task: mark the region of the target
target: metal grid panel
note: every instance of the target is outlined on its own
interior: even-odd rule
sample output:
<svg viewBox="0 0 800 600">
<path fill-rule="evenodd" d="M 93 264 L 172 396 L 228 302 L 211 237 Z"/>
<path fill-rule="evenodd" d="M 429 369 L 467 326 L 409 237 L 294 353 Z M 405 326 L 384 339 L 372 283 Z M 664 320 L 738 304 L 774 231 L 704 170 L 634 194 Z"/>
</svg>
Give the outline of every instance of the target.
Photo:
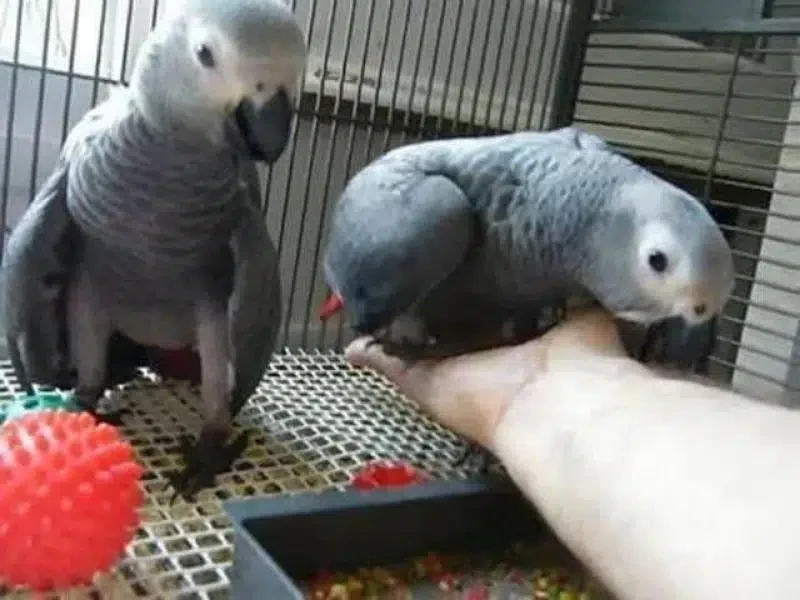
<svg viewBox="0 0 800 600">
<path fill-rule="evenodd" d="M 712 374 L 744 391 L 776 402 L 796 402 L 800 397 L 797 344 L 800 292 L 797 282 L 800 265 L 800 228 L 797 125 L 800 121 L 800 94 L 797 89 L 797 22 L 770 19 L 774 33 L 764 36 L 723 31 L 712 32 L 713 38 L 728 40 L 713 47 L 703 46 L 671 31 L 667 33 L 620 30 L 594 33 L 590 39 L 576 114 L 576 122 L 610 139 L 617 147 L 663 176 L 706 199 L 734 249 L 737 274 L 736 287 L 720 327 L 718 348 L 711 364 Z M 760 47 L 749 42 L 754 36 L 763 38 Z"/>
<path fill-rule="evenodd" d="M 179 382 L 161 382 L 146 376 L 106 396 L 107 406 L 129 408 L 132 415 L 124 417 L 123 433 L 136 449 L 137 457 L 145 469 L 144 486 L 147 498 L 142 515 L 144 522 L 116 573 L 99 581 L 96 589 L 107 599 L 144 598 L 218 599 L 228 597 L 227 569 L 232 559 L 232 532 L 220 504 L 228 498 L 291 493 L 345 486 L 361 463 L 377 458 L 399 458 L 413 462 L 437 477 L 462 477 L 467 471 L 451 467 L 463 444 L 457 437 L 423 415 L 380 376 L 350 366 L 336 353 L 285 352 L 276 357 L 254 397 L 245 407 L 236 422 L 253 433 L 248 449 L 233 471 L 218 478 L 218 486 L 202 491 L 194 504 L 179 499 L 170 507 L 171 490 L 164 475 L 178 467 L 177 442 L 181 435 L 195 433 L 200 425 L 195 390 Z M 19 392 L 9 363 L 0 363 L 0 408 Z M 21 593 L 12 597 L 28 597 Z"/>
<path fill-rule="evenodd" d="M 450 468 L 462 442 L 422 416 L 382 379 L 350 368 L 335 351 L 349 338 L 341 321 L 321 328 L 313 315 L 325 292 L 319 267 L 329 204 L 356 170 L 390 147 L 425 138 L 544 127 L 567 119 L 577 78 L 560 76 L 564 65 L 572 69 L 580 55 L 571 50 L 562 61 L 562 47 L 588 23 L 587 0 L 298 0 L 293 3 L 312 51 L 298 107 L 297 131 L 286 154 L 271 171 L 263 171 L 265 220 L 281 251 L 281 272 L 287 309 L 281 342 L 288 348 L 277 355 L 257 393 L 236 422 L 255 431 L 246 455 L 215 489 L 200 493 L 197 503 L 168 505 L 171 493 L 162 475 L 175 467 L 177 436 L 198 431 L 196 391 L 178 383 L 142 379 L 110 394 L 109 401 L 133 409 L 123 428 L 146 469 L 144 523 L 119 570 L 98 582 L 95 598 L 228 598 L 227 568 L 231 560 L 230 531 L 219 502 L 233 496 L 287 493 L 342 485 L 362 462 L 377 457 L 406 458 L 441 477 L 459 477 L 465 472 Z M 151 27 L 174 0 L 0 0 L 0 241 L 4 239 L 51 168 L 69 128 L 93 105 L 105 98 L 110 84 L 129 78 L 135 53 Z M 16 393 L 8 363 L 0 363 L 0 405 Z M 86 591 L 64 597 L 86 597 Z"/>
</svg>

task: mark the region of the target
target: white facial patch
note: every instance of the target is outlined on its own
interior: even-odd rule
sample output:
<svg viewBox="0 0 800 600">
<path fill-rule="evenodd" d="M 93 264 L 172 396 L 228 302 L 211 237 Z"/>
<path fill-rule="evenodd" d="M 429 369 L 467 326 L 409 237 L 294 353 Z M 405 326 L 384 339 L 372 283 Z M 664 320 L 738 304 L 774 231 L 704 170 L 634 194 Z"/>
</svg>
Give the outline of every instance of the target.
<svg viewBox="0 0 800 600">
<path fill-rule="evenodd" d="M 638 236 L 637 261 L 638 282 L 643 293 L 647 295 L 649 300 L 657 302 L 663 309 L 664 314 L 674 313 L 677 306 L 689 301 L 693 292 L 691 266 L 686 258 L 686 253 L 680 242 L 679 234 L 663 221 L 655 220 L 643 226 Z M 660 262 L 665 262 L 665 268 L 660 272 L 654 267 Z"/>
<path fill-rule="evenodd" d="M 679 188 L 658 178 L 644 175 L 635 182 L 621 186 L 616 201 L 626 210 L 633 211 L 636 228 L 636 260 L 637 282 L 646 299 L 662 308 L 665 316 L 681 316 L 690 323 L 702 323 L 718 312 L 728 295 L 724 289 L 733 276 L 732 260 L 725 257 L 726 243 L 711 216 L 696 199 Z M 644 311 L 655 313 L 659 308 L 648 308 Z"/>
<path fill-rule="evenodd" d="M 296 96 L 300 82 L 300 76 L 303 72 L 305 62 L 296 56 L 280 53 L 268 58 L 248 59 L 241 63 L 239 76 L 242 81 L 249 82 L 248 93 L 250 97 L 266 102 L 282 88 L 286 91 L 290 98 Z M 256 91 L 255 83 L 261 84 L 260 90 Z"/>
<path fill-rule="evenodd" d="M 214 25 L 200 19 L 189 19 L 187 26 L 187 50 L 197 66 L 198 76 L 202 78 L 203 84 L 213 102 L 221 107 L 228 106 L 237 102 L 246 92 L 246 86 L 239 75 L 240 69 L 240 61 L 239 52 L 226 35 Z M 197 58 L 197 52 L 204 45 L 211 51 L 214 61 L 214 66 L 210 68 L 201 66 Z"/>
</svg>

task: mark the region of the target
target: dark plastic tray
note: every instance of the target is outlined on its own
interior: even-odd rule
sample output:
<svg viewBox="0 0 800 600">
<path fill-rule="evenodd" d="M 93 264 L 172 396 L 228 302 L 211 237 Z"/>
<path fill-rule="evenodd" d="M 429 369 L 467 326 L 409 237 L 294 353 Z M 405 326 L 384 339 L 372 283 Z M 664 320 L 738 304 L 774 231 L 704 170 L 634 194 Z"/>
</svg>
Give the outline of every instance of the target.
<svg viewBox="0 0 800 600">
<path fill-rule="evenodd" d="M 230 574 L 233 600 L 274 599 L 299 600 L 303 598 L 299 584 L 321 570 L 344 570 L 402 562 L 429 552 L 469 552 L 498 550 L 514 541 L 536 541 L 547 531 L 538 514 L 511 483 L 490 479 L 435 481 L 402 488 L 369 490 L 329 491 L 278 497 L 254 498 L 226 502 L 225 509 L 232 519 L 234 530 L 234 559 Z"/>
</svg>

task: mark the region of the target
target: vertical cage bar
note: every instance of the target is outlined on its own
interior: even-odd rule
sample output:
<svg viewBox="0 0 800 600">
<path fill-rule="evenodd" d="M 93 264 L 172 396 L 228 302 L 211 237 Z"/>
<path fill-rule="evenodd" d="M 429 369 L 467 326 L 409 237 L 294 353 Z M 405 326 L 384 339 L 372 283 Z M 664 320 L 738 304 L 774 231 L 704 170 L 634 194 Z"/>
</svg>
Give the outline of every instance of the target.
<svg viewBox="0 0 800 600">
<path fill-rule="evenodd" d="M 508 129 L 505 125 L 505 119 L 509 101 L 511 98 L 511 93 L 512 87 L 511 83 L 513 79 L 512 75 L 516 65 L 512 62 L 510 66 L 509 79 L 505 89 L 498 119 L 498 128 L 502 131 L 506 131 L 514 128 L 514 121 Z M 517 49 L 521 40 L 522 26 L 526 4 L 521 2 L 518 16 L 515 20 L 515 32 L 513 36 L 513 43 L 510 52 L 510 57 L 517 57 Z M 525 69 L 520 70 L 519 81 L 519 88 L 523 90 Z M 499 62 L 497 67 L 499 70 Z"/>
<path fill-rule="evenodd" d="M 421 61 L 425 44 L 425 35 L 428 25 L 428 19 L 430 6 L 430 2 L 425 2 L 420 22 L 420 40 L 417 46 L 415 55 L 411 86 L 406 110 L 403 117 L 400 143 L 404 144 L 407 140 L 409 134 L 410 122 L 411 117 L 414 110 L 414 102 L 419 81 Z M 433 54 L 433 65 L 431 68 L 431 74 L 435 73 L 435 68 L 438 50 L 438 39 L 436 39 Z M 420 130 L 422 129 L 423 117 L 420 123 Z M 432 95 L 429 88 L 426 95 Z M 408 3 L 410 8 L 411 2 Z"/>
<path fill-rule="evenodd" d="M 528 112 L 524 124 L 525 128 L 530 129 L 536 104 L 536 100 L 539 94 L 539 85 L 542 73 L 544 62 L 545 49 L 547 46 L 548 35 L 550 34 L 551 21 L 555 0 L 544 0 L 546 3 L 546 7 L 541 38 L 536 56 L 534 70 L 533 80 L 535 88 L 529 100 Z M 533 23 L 532 38 L 535 31 L 536 23 Z"/>
<path fill-rule="evenodd" d="M 426 88 L 428 91 L 425 98 L 420 120 L 420 125 L 416 137 L 417 141 L 421 141 L 425 135 L 426 125 L 429 114 L 431 100 L 433 96 L 433 87 L 438 66 L 440 51 L 440 47 L 448 1 L 443 0 L 437 28 L 434 40 L 433 59 L 430 72 L 427 81 Z"/>
<path fill-rule="evenodd" d="M 159 0 L 154 0 L 152 10 L 150 24 L 151 31 L 155 27 L 158 19 L 159 11 Z"/>
<path fill-rule="evenodd" d="M 123 53 L 121 61 L 120 73 L 119 78 L 120 82 L 125 82 L 127 67 L 129 59 L 131 32 L 132 34 L 132 26 L 134 6 L 134 0 L 129 0 L 127 6 L 126 22 L 124 30 L 123 45 L 122 49 Z"/>
<path fill-rule="evenodd" d="M 296 117 L 294 134 L 292 135 L 289 143 L 288 154 L 287 174 L 283 194 L 283 208 L 280 221 L 277 239 L 277 251 L 280 256 L 283 252 L 284 239 L 289 210 L 289 201 L 292 184 L 292 177 L 297 156 L 297 147 L 301 120 L 298 113 Z M 318 5 L 317 0 L 312 0 L 306 24 L 306 29 L 305 44 L 309 48 L 314 32 L 314 27 L 316 20 L 316 13 Z M 300 87 L 298 91 L 298 97 L 301 102 L 305 89 L 305 78 L 302 78 Z M 320 86 L 324 86 L 324 79 L 322 79 Z M 290 307 L 284 310 L 290 310 Z"/>
<path fill-rule="evenodd" d="M 541 0 L 535 0 L 534 6 L 531 17 L 530 31 L 523 55 L 523 64 L 520 75 L 520 81 L 512 123 L 512 128 L 517 130 L 519 120 L 521 113 L 522 100 L 525 87 L 524 86 L 527 74 L 529 70 L 532 53 L 532 47 L 534 39 L 534 34 L 538 18 L 539 9 Z"/>
<path fill-rule="evenodd" d="M 103 53 L 103 48 L 105 44 L 106 23 L 108 8 L 108 0 L 102 0 L 101 13 L 100 17 L 98 41 L 93 76 L 91 102 L 91 106 L 95 106 L 98 100 L 100 79 L 101 78 L 100 71 L 102 63 Z"/>
<path fill-rule="evenodd" d="M 451 43 L 446 75 L 443 84 L 443 91 L 439 109 L 439 112 L 434 129 L 434 133 L 441 134 L 443 129 L 444 118 L 449 94 L 451 78 L 452 78 L 455 60 L 454 60 L 459 38 L 458 34 L 464 6 L 464 0 L 458 0 L 458 5 L 453 23 L 456 23 L 456 28 L 453 34 L 453 39 Z"/>
<path fill-rule="evenodd" d="M 262 217 L 266 218 L 269 209 L 272 186 L 274 175 L 274 165 L 265 166 L 266 174 L 265 183 L 262 191 L 261 204 L 261 211 Z M 295 137 L 299 124 L 299 120 L 297 106 L 301 100 L 302 94 L 302 85 L 298 92 L 298 98 L 293 109 L 295 116 L 294 133 L 291 137 Z M 291 7 L 292 13 L 296 12 L 296 6 L 297 0 L 292 0 Z M 302 78 L 305 79 L 305 73 L 303 73 Z"/>
<path fill-rule="evenodd" d="M 330 4 L 325 41 L 325 52 L 321 69 L 320 82 L 320 90 L 317 94 L 307 150 L 306 164 L 304 173 L 305 183 L 303 190 L 303 199 L 297 236 L 297 244 L 293 257 L 292 270 L 284 325 L 283 346 L 288 345 L 294 313 L 294 306 L 301 265 L 301 259 L 304 243 L 307 219 L 311 198 L 311 174 L 318 144 L 323 97 L 331 50 L 339 0 L 332 0 Z M 302 324 L 303 330 L 301 334 L 304 340 L 306 335 L 305 326 Z M 285 214 L 288 213 L 288 204 L 285 209 Z M 309 289 L 309 295 L 313 290 Z"/>
<path fill-rule="evenodd" d="M 458 128 L 462 120 L 462 106 L 465 90 L 467 86 L 467 80 L 472 53 L 480 5 L 479 1 L 475 0 L 474 8 L 472 12 L 469 32 L 467 36 L 467 42 L 466 53 L 462 70 L 459 88 L 451 130 L 452 133 L 457 133 Z"/>
<path fill-rule="evenodd" d="M 70 128 L 69 119 L 73 93 L 75 64 L 77 49 L 78 32 L 80 20 L 80 16 L 81 0 L 74 0 L 75 4 L 72 23 L 73 25 L 68 65 L 67 82 L 64 103 L 61 139 L 62 146 L 69 134 Z"/>
<path fill-rule="evenodd" d="M 473 100 L 468 119 L 468 127 L 467 131 L 469 135 L 474 135 L 476 132 L 477 111 L 479 102 L 481 98 L 481 89 L 483 81 L 490 38 L 492 30 L 492 22 L 494 18 L 496 0 L 490 0 L 489 11 L 486 20 L 486 29 L 478 63 L 478 71 L 473 90 Z M 491 106 L 491 98 L 488 98 L 489 106 Z"/>
<path fill-rule="evenodd" d="M 561 59 L 558 69 L 557 82 L 553 91 L 553 107 L 549 124 L 549 128 L 553 129 L 570 125 L 573 121 L 580 87 L 580 82 L 588 44 L 588 38 L 591 31 L 595 0 L 572 0 L 569 16 L 563 34 L 561 45 Z"/>
<path fill-rule="evenodd" d="M 484 118 L 484 124 L 480 130 L 480 134 L 492 129 L 491 122 L 492 110 L 494 106 L 498 78 L 504 50 L 505 46 L 506 36 L 502 35 L 498 43 L 494 66 Z M 497 129 L 503 130 L 503 116 L 505 104 L 508 98 L 508 91 L 510 87 L 514 65 L 512 63 L 509 68 L 509 76 Z M 510 2 L 506 2 L 504 8 L 502 20 L 501 31 L 505 32 L 508 22 L 511 4 Z M 514 38 L 514 49 L 518 41 L 521 16 L 517 21 L 517 28 L 515 33 L 512 37 Z M 524 5 L 520 4 L 521 10 Z"/>
<path fill-rule="evenodd" d="M 727 124 L 731 105 L 735 89 L 735 85 L 744 44 L 744 35 L 740 34 L 736 36 L 734 48 L 734 60 L 727 83 L 711 156 L 704 183 L 703 200 L 707 207 L 711 207 L 711 193 L 725 131 Z M 692 367 L 695 371 L 701 374 L 708 374 L 711 357 L 698 359 Z M 714 338 L 718 338 L 717 321 L 719 317 L 715 317 L 713 334 Z"/>
<path fill-rule="evenodd" d="M 369 8 L 366 17 L 366 25 L 364 43 L 362 48 L 357 87 L 352 109 L 348 132 L 348 138 L 345 151 L 344 179 L 349 179 L 353 169 L 354 144 L 359 128 L 358 112 L 363 96 L 366 69 L 369 50 L 375 23 L 375 0 L 367 0 Z M 346 319 L 344 315 L 339 315 L 334 344 L 337 348 L 342 346 Z M 323 342 L 327 331 L 328 321 L 324 321 L 320 330 L 320 346 Z"/>
<path fill-rule="evenodd" d="M 392 20 L 392 16 L 394 13 L 394 0 L 388 0 L 386 18 L 384 22 L 384 39 L 376 78 L 374 99 L 370 109 L 368 132 L 364 146 L 363 163 L 365 164 L 369 161 L 374 135 L 380 94 L 383 84 L 383 73 L 387 57 Z"/>
<path fill-rule="evenodd" d="M 38 167 L 41 142 L 41 135 L 43 120 L 43 111 L 48 73 L 47 74 L 48 58 L 50 48 L 51 26 L 53 15 L 53 4 L 54 0 L 48 0 L 46 7 L 45 23 L 44 30 L 44 38 L 42 48 L 42 53 L 41 70 L 39 74 L 39 82 L 33 138 L 30 181 L 29 186 L 29 202 L 32 202 L 37 192 L 37 185 Z"/>
<path fill-rule="evenodd" d="M 551 100 L 551 95 L 554 85 L 554 80 L 561 74 L 561 63 L 559 60 L 567 50 L 570 45 L 565 42 L 564 33 L 566 28 L 567 12 L 571 18 L 574 6 L 565 0 L 561 2 L 556 31 L 544 86 L 544 92 L 542 95 L 540 108 L 536 126 L 537 129 L 544 129 L 548 127 L 545 122 L 548 109 L 548 105 Z M 533 122 L 530 117 L 528 123 L 528 128 L 533 128 Z M 531 117 L 535 106 L 535 102 L 531 107 Z M 580 81 L 579 73 L 575 80 Z M 545 47 L 548 40 L 544 40 Z"/>
<path fill-rule="evenodd" d="M 334 157 L 334 149 L 337 143 L 340 121 L 339 114 L 343 98 L 347 67 L 350 55 L 357 0 L 350 0 L 350 8 L 347 14 L 345 26 L 345 44 L 342 61 L 341 74 L 333 109 L 333 117 L 329 134 L 329 140 L 325 163 L 326 167 L 322 191 L 322 200 L 318 225 L 315 234 L 313 255 L 310 264 L 312 270 L 303 319 L 300 346 L 305 347 L 308 341 L 309 328 L 312 317 L 314 294 L 318 281 L 318 275 L 321 270 L 319 263 L 321 255 L 323 236 L 328 214 L 328 209 L 331 203 L 331 186 Z M 322 346 L 323 339 L 321 335 L 317 345 Z M 320 334 L 324 333 L 321 326 Z"/>
<path fill-rule="evenodd" d="M 710 204 L 710 200 L 711 190 L 724 136 L 724 132 L 727 124 L 730 108 L 735 88 L 735 84 L 743 48 L 743 35 L 736 35 L 736 42 L 734 46 L 734 61 L 728 78 L 713 148 L 708 167 L 704 184 L 703 200 L 706 204 Z"/>
<path fill-rule="evenodd" d="M 406 52 L 406 45 L 409 25 L 411 18 L 411 12 L 412 0 L 406 0 L 405 10 L 402 21 L 403 25 L 401 35 L 400 48 L 392 92 L 389 105 L 387 111 L 387 121 L 385 126 L 384 137 L 381 147 L 381 152 L 386 152 L 389 147 L 392 132 L 394 124 L 394 115 L 397 105 L 397 100 L 402 78 L 402 70 L 404 65 Z M 413 99 L 413 87 L 410 91 Z"/>
<path fill-rule="evenodd" d="M 15 26 L 15 36 L 8 98 L 8 120 L 6 124 L 6 133 L 5 152 L 3 168 L 2 193 L 0 200 L 0 260 L 2 257 L 6 234 L 9 230 L 7 219 L 10 185 L 11 155 L 13 147 L 17 89 L 18 85 L 19 60 L 22 32 L 22 25 L 24 4 L 23 0 L 19 0 L 17 16 Z"/>
</svg>

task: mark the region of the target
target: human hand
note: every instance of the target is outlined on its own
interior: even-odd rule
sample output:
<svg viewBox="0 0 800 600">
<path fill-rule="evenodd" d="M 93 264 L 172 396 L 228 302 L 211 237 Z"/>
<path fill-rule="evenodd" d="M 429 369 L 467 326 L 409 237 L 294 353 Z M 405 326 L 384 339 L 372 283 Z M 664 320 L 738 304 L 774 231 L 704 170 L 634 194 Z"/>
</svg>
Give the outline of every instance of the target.
<svg viewBox="0 0 800 600">
<path fill-rule="evenodd" d="M 404 395 L 416 402 L 438 422 L 485 447 L 491 448 L 494 432 L 510 404 L 530 384 L 558 370 L 586 368 L 587 362 L 603 357 L 620 359 L 626 357 L 613 319 L 607 312 L 595 309 L 573 315 L 543 336 L 520 345 L 503 347 L 445 359 L 420 361 L 407 368 L 402 360 L 385 355 L 378 344 L 368 345 L 369 337 L 355 339 L 345 350 L 345 358 L 354 365 L 371 368 L 389 378 Z"/>
</svg>

